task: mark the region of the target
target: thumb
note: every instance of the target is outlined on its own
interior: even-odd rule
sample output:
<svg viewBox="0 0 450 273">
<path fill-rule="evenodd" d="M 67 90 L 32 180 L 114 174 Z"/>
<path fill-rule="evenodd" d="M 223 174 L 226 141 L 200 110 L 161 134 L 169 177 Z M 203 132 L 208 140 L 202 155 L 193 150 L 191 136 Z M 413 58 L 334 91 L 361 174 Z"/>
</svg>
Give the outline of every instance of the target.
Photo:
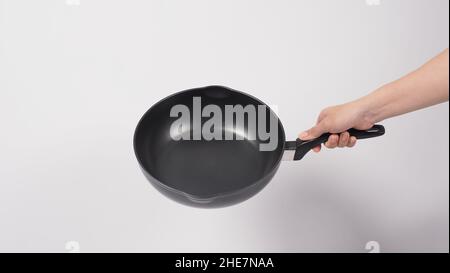
<svg viewBox="0 0 450 273">
<path fill-rule="evenodd" d="M 305 131 L 299 134 L 299 138 L 302 140 L 310 140 L 318 137 L 327 131 L 324 127 L 324 123 L 322 122 L 321 122 L 316 125 L 308 130 Z"/>
</svg>

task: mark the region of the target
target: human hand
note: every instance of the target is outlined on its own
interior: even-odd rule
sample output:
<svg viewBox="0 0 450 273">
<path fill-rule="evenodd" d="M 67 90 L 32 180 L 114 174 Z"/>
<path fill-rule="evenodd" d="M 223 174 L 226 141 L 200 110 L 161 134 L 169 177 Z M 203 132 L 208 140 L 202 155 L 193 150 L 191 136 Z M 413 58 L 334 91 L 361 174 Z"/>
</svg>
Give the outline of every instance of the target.
<svg viewBox="0 0 450 273">
<path fill-rule="evenodd" d="M 300 134 L 299 138 L 303 140 L 310 140 L 318 137 L 324 133 L 330 133 L 332 134 L 324 145 L 329 148 L 342 147 L 353 147 L 356 143 L 356 138 L 349 135 L 347 129 L 354 128 L 360 130 L 366 130 L 372 127 L 374 123 L 392 117 L 448 101 L 449 93 L 449 50 L 447 49 L 440 54 L 426 63 L 422 67 L 395 81 L 387 84 L 381 87 L 369 94 L 355 101 L 340 105 L 330 107 L 323 110 L 319 116 L 316 125 L 308 130 Z M 317 146 L 312 150 L 319 152 L 321 147 Z"/>
<path fill-rule="evenodd" d="M 350 135 L 347 131 L 348 129 L 353 128 L 360 130 L 366 130 L 370 128 L 374 125 L 374 122 L 370 120 L 368 112 L 361 102 L 356 101 L 340 105 L 329 107 L 322 110 L 318 118 L 316 125 L 308 130 L 301 133 L 298 137 L 302 140 L 310 140 L 316 138 L 325 133 L 332 133 L 324 145 L 328 148 L 345 147 L 353 147 L 356 143 L 356 137 Z M 322 149 L 320 145 L 313 149 L 313 151 L 318 152 Z"/>
</svg>

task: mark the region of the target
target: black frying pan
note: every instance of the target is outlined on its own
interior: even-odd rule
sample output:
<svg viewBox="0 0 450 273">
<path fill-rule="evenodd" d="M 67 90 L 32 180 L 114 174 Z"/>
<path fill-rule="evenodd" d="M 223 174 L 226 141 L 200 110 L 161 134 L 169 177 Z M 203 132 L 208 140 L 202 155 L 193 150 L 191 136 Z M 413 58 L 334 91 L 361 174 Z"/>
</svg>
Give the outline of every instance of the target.
<svg viewBox="0 0 450 273">
<path fill-rule="evenodd" d="M 256 98 L 244 93 L 221 86 L 209 86 L 179 92 L 160 101 L 151 107 L 140 120 L 136 128 L 134 138 L 134 151 L 143 173 L 155 188 L 168 197 L 183 204 L 199 207 L 221 207 L 235 204 L 244 201 L 257 193 L 271 180 L 278 168 L 284 153 L 291 152 L 294 160 L 299 160 L 312 148 L 327 141 L 330 134 L 324 134 L 316 139 L 308 141 L 286 141 L 283 126 L 278 119 L 278 138 L 275 150 L 269 151 L 260 151 L 259 144 L 265 142 L 258 138 L 251 140 L 247 139 L 241 140 L 174 140 L 170 135 L 171 124 L 175 121 L 177 117 L 169 117 L 172 106 L 180 104 L 185 105 L 192 110 L 193 104 L 193 97 L 200 97 L 202 106 L 213 104 L 219 106 L 222 110 L 227 105 L 263 105 L 267 107 L 266 113 L 268 117 L 277 118 L 274 112 L 265 104 Z M 363 131 L 350 128 L 349 133 L 359 139 L 369 138 L 384 135 L 384 127 L 380 125 L 374 125 L 371 129 Z M 224 135 L 227 131 L 235 134 L 242 132 L 250 133 L 254 128 L 245 123 L 240 129 L 238 124 L 231 128 L 224 126 L 220 128 Z"/>
</svg>

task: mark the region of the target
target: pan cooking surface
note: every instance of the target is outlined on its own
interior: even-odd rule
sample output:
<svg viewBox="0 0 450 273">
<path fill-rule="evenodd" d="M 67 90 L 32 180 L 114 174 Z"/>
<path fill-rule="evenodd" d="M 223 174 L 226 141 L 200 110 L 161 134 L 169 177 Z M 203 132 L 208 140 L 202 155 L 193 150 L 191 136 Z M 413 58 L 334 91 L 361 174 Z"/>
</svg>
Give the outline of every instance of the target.
<svg viewBox="0 0 450 273">
<path fill-rule="evenodd" d="M 279 139 L 277 148 L 272 151 L 259 151 L 260 141 L 256 139 L 232 140 L 173 140 L 170 136 L 170 126 L 176 118 L 170 117 L 170 109 L 175 105 L 180 104 L 185 105 L 192 110 L 192 97 L 201 97 L 202 105 L 214 104 L 223 109 L 225 105 L 260 105 L 264 103 L 248 95 L 222 87 L 212 86 L 213 87 L 195 89 L 182 92 L 169 97 L 155 104 L 142 118 L 136 130 L 135 137 L 135 150 L 144 170 L 159 182 L 171 188 L 199 198 L 208 198 L 236 192 L 265 179 L 277 168 L 283 151 L 284 133 L 280 122 L 278 128 Z M 220 128 L 224 134 L 226 130 L 232 130 L 236 133 L 250 130 L 246 123 L 243 128 Z"/>
<path fill-rule="evenodd" d="M 166 147 L 164 152 L 156 159 L 155 169 L 155 176 L 169 186 L 190 194 L 198 196 L 213 196 L 217 194 L 241 189 L 251 184 L 261 178 L 262 174 L 266 173 L 267 168 L 271 168 L 272 166 L 267 158 L 263 156 L 256 146 L 247 141 L 171 141 Z"/>
</svg>

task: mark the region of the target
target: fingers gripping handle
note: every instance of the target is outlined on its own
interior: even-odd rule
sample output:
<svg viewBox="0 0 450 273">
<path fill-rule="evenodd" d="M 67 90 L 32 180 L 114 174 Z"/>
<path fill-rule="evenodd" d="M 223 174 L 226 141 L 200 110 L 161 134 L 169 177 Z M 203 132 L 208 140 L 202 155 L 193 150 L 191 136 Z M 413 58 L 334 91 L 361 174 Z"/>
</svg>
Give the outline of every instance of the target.
<svg viewBox="0 0 450 273">
<path fill-rule="evenodd" d="M 305 141 L 297 138 L 296 141 L 287 141 L 285 144 L 285 151 L 295 151 L 294 155 L 293 160 L 299 160 L 303 158 L 309 150 L 321 144 L 326 142 L 331 134 L 332 133 L 326 133 L 315 139 Z M 369 129 L 365 130 L 359 130 L 352 128 L 348 130 L 349 134 L 359 139 L 364 139 L 376 137 L 384 135 L 385 131 L 384 126 L 380 125 L 375 125 Z"/>
</svg>

